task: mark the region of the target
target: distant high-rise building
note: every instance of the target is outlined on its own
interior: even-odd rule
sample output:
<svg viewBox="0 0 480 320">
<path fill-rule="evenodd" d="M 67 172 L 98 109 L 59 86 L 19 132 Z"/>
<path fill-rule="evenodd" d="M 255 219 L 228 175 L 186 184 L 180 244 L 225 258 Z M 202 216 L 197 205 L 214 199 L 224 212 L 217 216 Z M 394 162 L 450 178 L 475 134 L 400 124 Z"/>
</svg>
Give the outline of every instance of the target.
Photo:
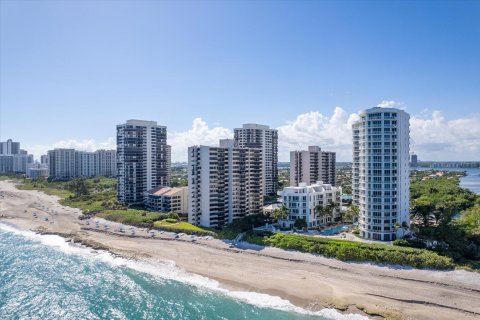
<svg viewBox="0 0 480 320">
<path fill-rule="evenodd" d="M 22 173 L 26 173 L 28 168 L 32 166 L 34 161 L 33 155 L 29 154 L 26 150 L 20 149 L 20 142 L 13 142 L 12 139 L 8 139 L 8 140 L 4 142 L 0 142 L 0 155 L 2 155 L 1 160 L 0 169 L 0 173 L 5 174 Z"/>
<path fill-rule="evenodd" d="M 310 185 L 321 181 L 325 184 L 335 186 L 336 178 L 336 156 L 335 152 L 329 152 L 323 151 L 317 146 L 309 146 L 308 150 L 296 151 L 290 151 L 290 186 L 298 186 L 301 182 Z"/>
<path fill-rule="evenodd" d="M 75 151 L 74 149 L 59 148 L 48 151 L 49 167 L 49 177 L 56 179 L 69 179 L 77 177 L 78 175 L 76 163 Z"/>
<path fill-rule="evenodd" d="M 109 177 L 117 176 L 117 154 L 116 150 L 108 150 L 100 149 L 95 152 L 97 156 L 97 162 L 96 164 L 98 175 L 103 176 L 111 176 Z"/>
<path fill-rule="evenodd" d="M 234 140 L 225 139 L 220 141 L 220 147 L 200 146 L 190 147 L 188 151 L 188 221 L 193 224 L 209 227 L 220 227 L 251 214 L 261 213 L 263 204 L 262 183 L 262 150 L 258 148 L 240 148 Z"/>
<path fill-rule="evenodd" d="M 418 166 L 418 156 L 416 154 L 412 154 L 411 157 L 410 166 L 415 168 L 416 167 Z"/>
<path fill-rule="evenodd" d="M 275 129 L 270 129 L 269 126 L 256 124 L 245 124 L 240 128 L 234 129 L 234 138 L 240 148 L 257 148 L 262 150 L 262 171 L 263 195 L 276 195 L 278 184 L 278 131 Z"/>
<path fill-rule="evenodd" d="M 41 164 L 46 165 L 48 165 L 48 154 L 46 155 L 41 155 Z"/>
<path fill-rule="evenodd" d="M 360 211 L 359 224 L 362 237 L 371 239 L 388 241 L 393 240 L 397 237 L 397 232 L 402 232 L 402 227 L 396 231 L 395 226 L 409 224 L 409 116 L 406 112 L 393 108 L 382 108 L 376 107 L 365 111 L 360 114 L 360 120 L 353 124 L 353 155 L 352 178 L 353 200 L 359 207 Z"/>
<path fill-rule="evenodd" d="M 99 150 L 92 152 L 73 150 L 75 149 L 56 149 L 48 151 L 48 156 L 41 156 L 42 165 L 48 167 L 49 171 L 49 177 L 53 179 L 70 179 L 80 177 L 91 177 L 104 176 L 109 177 L 116 176 L 116 150 Z"/>
<path fill-rule="evenodd" d="M 126 204 L 143 204 L 145 192 L 159 186 L 167 186 L 169 183 L 169 171 L 168 164 L 172 161 L 168 158 L 170 154 L 167 145 L 167 130 L 166 126 L 160 126 L 154 121 L 128 120 L 125 124 L 117 125 L 117 172 L 118 178 L 117 193 L 119 201 Z"/>
<path fill-rule="evenodd" d="M 96 152 L 79 151 L 75 151 L 76 169 L 76 177 L 92 177 L 96 176 L 98 172 L 97 168 L 98 158 Z"/>
<path fill-rule="evenodd" d="M 18 142 L 13 142 L 12 139 L 8 139 L 8 140 L 4 142 L 0 142 L 0 154 L 3 155 L 11 155 L 20 154 L 20 143 Z"/>
</svg>

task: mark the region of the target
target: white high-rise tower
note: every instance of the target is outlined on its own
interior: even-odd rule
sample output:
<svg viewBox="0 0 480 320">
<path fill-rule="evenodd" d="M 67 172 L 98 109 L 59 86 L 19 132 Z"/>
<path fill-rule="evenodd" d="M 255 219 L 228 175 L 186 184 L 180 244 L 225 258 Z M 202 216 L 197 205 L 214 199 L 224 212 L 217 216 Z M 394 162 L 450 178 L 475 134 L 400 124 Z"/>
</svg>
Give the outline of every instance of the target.
<svg viewBox="0 0 480 320">
<path fill-rule="evenodd" d="M 393 108 L 383 108 L 377 107 L 363 111 L 360 115 L 360 120 L 353 124 L 353 157 L 352 178 L 353 200 L 355 204 L 359 206 L 360 212 L 359 223 L 361 235 L 366 238 L 378 240 L 389 241 L 396 239 L 402 231 L 401 227 L 409 224 L 409 115 L 404 111 Z"/>
</svg>

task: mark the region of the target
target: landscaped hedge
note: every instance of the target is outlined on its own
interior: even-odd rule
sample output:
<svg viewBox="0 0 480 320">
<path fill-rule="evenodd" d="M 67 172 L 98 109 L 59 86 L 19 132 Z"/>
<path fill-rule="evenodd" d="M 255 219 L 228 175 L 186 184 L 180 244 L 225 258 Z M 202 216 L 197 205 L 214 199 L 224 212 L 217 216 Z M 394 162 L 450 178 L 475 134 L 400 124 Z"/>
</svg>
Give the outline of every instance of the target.
<svg viewBox="0 0 480 320">
<path fill-rule="evenodd" d="M 453 259 L 442 256 L 430 251 L 420 249 L 373 244 L 341 240 L 335 240 L 316 237 L 284 234 L 277 233 L 269 237 L 264 238 L 264 244 L 288 250 L 295 250 L 317 254 L 335 258 L 345 261 L 369 261 L 377 263 L 410 266 L 418 268 L 447 269 L 454 269 Z"/>
</svg>

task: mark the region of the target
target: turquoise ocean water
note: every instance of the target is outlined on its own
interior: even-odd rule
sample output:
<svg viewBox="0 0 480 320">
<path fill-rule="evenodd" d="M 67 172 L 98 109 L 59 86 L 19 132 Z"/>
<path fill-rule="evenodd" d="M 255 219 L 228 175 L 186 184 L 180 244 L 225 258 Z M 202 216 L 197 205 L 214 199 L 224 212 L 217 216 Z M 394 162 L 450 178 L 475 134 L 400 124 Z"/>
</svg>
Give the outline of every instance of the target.
<svg viewBox="0 0 480 320">
<path fill-rule="evenodd" d="M 181 270 L 172 264 L 152 265 L 116 257 L 106 252 L 100 252 L 67 243 L 62 237 L 47 235 L 39 235 L 29 232 L 17 230 L 9 226 L 0 224 L 0 319 L 199 319 L 366 319 L 357 315 L 343 315 L 331 309 L 325 309 L 316 313 L 308 312 L 279 298 L 261 294 L 243 292 L 231 292 L 219 288 L 216 282 Z"/>
</svg>

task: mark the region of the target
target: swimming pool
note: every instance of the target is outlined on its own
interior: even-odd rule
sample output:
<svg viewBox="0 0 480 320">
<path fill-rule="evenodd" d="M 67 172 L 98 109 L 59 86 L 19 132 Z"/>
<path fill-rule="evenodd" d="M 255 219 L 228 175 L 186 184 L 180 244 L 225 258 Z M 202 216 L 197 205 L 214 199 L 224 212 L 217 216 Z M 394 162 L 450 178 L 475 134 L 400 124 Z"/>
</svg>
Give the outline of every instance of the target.
<svg viewBox="0 0 480 320">
<path fill-rule="evenodd" d="M 348 227 L 346 226 L 338 226 L 320 231 L 320 234 L 325 235 L 334 235 L 342 232 L 348 230 Z"/>
</svg>

